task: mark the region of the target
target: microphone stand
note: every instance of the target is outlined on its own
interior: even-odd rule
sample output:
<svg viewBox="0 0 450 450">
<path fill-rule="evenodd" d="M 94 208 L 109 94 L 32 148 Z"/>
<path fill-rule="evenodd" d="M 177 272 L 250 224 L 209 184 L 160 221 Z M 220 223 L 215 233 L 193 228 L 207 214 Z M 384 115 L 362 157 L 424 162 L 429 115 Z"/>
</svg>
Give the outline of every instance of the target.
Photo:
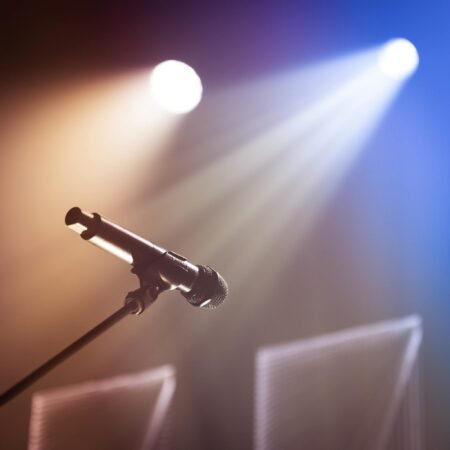
<svg viewBox="0 0 450 450">
<path fill-rule="evenodd" d="M 124 306 L 111 315 L 106 319 L 68 346 L 26 376 L 21 380 L 0 395 L 0 407 L 10 401 L 50 371 L 68 358 L 129 314 L 138 315 L 140 314 L 155 301 L 159 293 L 167 288 L 160 283 L 141 284 L 140 288 L 127 294 Z"/>
</svg>

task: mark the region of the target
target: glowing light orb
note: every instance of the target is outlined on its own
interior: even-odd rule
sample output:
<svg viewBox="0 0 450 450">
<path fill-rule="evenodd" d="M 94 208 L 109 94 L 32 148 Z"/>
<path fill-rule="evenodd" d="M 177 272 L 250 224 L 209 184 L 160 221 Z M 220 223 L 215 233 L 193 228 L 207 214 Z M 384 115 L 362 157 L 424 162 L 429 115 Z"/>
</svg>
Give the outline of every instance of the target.
<svg viewBox="0 0 450 450">
<path fill-rule="evenodd" d="M 157 65 L 153 70 L 150 76 L 150 91 L 152 96 L 161 107 L 169 113 L 178 114 L 183 114 L 192 111 L 199 103 L 201 99 L 203 90 L 200 78 L 194 70 L 189 66 L 182 62 L 174 60 L 168 60 Z"/>
<path fill-rule="evenodd" d="M 379 67 L 384 74 L 394 79 L 400 80 L 411 76 L 415 71 L 419 63 L 419 58 L 417 50 L 411 42 L 403 38 L 399 38 L 390 41 L 385 44 L 381 50 L 378 61 Z"/>
</svg>

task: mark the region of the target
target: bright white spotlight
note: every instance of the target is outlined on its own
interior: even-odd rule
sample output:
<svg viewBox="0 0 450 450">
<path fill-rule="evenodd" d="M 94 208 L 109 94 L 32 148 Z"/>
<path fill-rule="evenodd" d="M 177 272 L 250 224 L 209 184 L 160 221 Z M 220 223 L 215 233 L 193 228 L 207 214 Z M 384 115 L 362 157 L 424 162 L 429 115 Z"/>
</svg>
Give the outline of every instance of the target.
<svg viewBox="0 0 450 450">
<path fill-rule="evenodd" d="M 387 42 L 382 48 L 378 60 L 378 64 L 383 73 L 392 78 L 399 80 L 406 78 L 414 73 L 419 63 L 419 58 L 417 50 L 411 42 L 403 38 L 399 38 Z"/>
<path fill-rule="evenodd" d="M 201 99 L 203 89 L 201 81 L 196 72 L 189 66 L 182 62 L 174 60 L 168 60 L 157 65 L 153 70 L 150 76 L 150 91 L 152 96 L 163 109 L 174 114 L 183 114 L 191 111 L 197 106 Z"/>
</svg>

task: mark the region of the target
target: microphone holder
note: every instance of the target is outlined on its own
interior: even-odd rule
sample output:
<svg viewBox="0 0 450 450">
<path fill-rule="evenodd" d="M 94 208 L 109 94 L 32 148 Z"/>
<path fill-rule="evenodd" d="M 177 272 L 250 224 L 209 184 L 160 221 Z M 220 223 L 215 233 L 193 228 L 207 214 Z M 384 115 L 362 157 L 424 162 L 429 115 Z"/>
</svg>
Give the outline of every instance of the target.
<svg viewBox="0 0 450 450">
<path fill-rule="evenodd" d="M 62 350 L 0 395 L 0 407 L 10 401 L 50 371 L 96 338 L 114 325 L 126 316 L 131 314 L 136 315 L 140 314 L 155 301 L 161 291 L 166 290 L 167 286 L 161 282 L 163 281 L 156 276 L 154 282 L 148 280 L 144 283 L 140 277 L 141 287 L 134 291 L 129 292 L 126 297 L 122 307 L 99 324 Z"/>
</svg>

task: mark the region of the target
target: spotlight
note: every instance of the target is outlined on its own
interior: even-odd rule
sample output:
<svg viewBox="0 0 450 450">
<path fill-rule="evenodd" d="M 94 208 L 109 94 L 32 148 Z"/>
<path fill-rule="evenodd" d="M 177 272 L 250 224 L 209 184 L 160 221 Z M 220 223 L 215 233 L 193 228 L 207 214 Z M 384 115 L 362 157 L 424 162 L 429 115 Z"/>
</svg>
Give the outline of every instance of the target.
<svg viewBox="0 0 450 450">
<path fill-rule="evenodd" d="M 399 38 L 387 42 L 382 48 L 378 60 L 379 67 L 384 74 L 391 78 L 398 80 L 404 79 L 412 75 L 416 69 L 419 63 L 419 58 L 417 50 L 411 42 L 403 38 Z"/>
<path fill-rule="evenodd" d="M 202 84 L 200 79 L 196 72 L 189 66 L 182 62 L 174 60 L 168 60 L 157 65 L 153 70 L 150 76 L 150 91 L 152 96 L 161 107 L 170 113 L 177 114 L 183 114 L 189 112 L 195 108 L 201 100 L 202 92 Z"/>
</svg>

